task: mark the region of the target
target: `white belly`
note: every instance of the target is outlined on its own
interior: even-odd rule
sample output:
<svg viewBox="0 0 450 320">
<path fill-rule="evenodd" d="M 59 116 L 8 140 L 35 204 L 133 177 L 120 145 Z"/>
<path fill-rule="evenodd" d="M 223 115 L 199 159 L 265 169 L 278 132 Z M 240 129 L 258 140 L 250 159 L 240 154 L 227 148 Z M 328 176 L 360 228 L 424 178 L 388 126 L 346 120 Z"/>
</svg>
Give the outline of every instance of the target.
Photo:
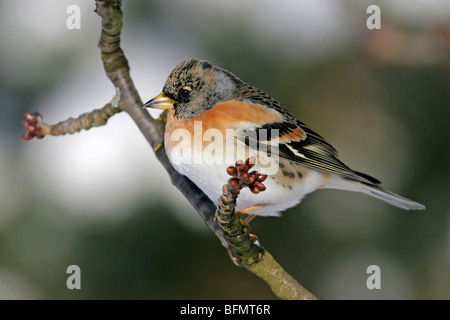
<svg viewBox="0 0 450 320">
<path fill-rule="evenodd" d="M 303 172 L 301 180 L 293 180 L 288 184 L 277 183 L 275 179 L 282 175 L 281 171 L 269 176 L 264 183 L 267 188 L 266 191 L 254 195 L 248 188 L 244 188 L 241 192 L 237 200 L 237 210 L 256 205 L 267 205 L 266 207 L 253 211 L 252 214 L 263 216 L 278 216 L 280 212 L 294 206 L 299 203 L 304 196 L 320 187 L 324 182 L 323 174 L 318 171 L 301 167 Z M 227 183 L 230 177 L 227 173 L 227 168 L 235 163 L 224 164 L 210 163 L 212 164 L 202 163 L 197 164 L 186 162 L 181 153 L 173 152 L 167 154 L 171 162 L 177 171 L 189 178 L 192 181 L 216 204 L 222 193 L 222 186 Z M 265 174 L 264 169 L 259 168 L 257 163 L 253 169 Z"/>
</svg>

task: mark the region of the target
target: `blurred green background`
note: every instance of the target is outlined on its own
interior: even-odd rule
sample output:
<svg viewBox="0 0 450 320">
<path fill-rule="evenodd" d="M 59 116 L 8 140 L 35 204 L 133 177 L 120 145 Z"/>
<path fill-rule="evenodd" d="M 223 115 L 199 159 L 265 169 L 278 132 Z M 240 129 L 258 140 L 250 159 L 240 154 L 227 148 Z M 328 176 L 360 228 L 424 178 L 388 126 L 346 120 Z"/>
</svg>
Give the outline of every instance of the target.
<svg viewBox="0 0 450 320">
<path fill-rule="evenodd" d="M 125 1 L 122 42 L 136 87 L 145 101 L 159 93 L 171 69 L 190 56 L 212 61 L 273 96 L 338 149 L 341 159 L 353 168 L 380 179 L 385 187 L 428 206 L 425 212 L 406 212 L 361 194 L 330 190 L 319 191 L 307 196 L 300 205 L 287 211 L 282 218 L 258 218 L 252 221 L 252 231 L 290 274 L 321 299 L 450 299 L 450 204 L 448 139 L 450 111 L 450 4 L 447 0 L 373 1 L 304 0 L 300 1 L 180 1 L 130 1 Z M 0 5 L 0 299 L 276 299 L 265 283 L 230 261 L 227 252 L 171 182 L 127 114 L 115 115 L 106 126 L 70 136 L 23 142 L 20 137 L 24 131 L 20 123 L 25 111 L 40 111 L 49 124 L 104 106 L 114 96 L 114 89 L 104 74 L 97 46 L 101 20 L 94 12 L 94 1 L 5 0 Z M 67 7 L 73 3 L 81 7 L 81 30 L 70 30 L 66 28 Z M 81 290 L 66 289 L 66 267 L 77 264 L 81 269 Z M 381 30 L 368 30 L 366 8 L 373 3 L 381 7 Z M 368 290 L 366 268 L 372 264 L 381 267 L 381 290 Z"/>
</svg>

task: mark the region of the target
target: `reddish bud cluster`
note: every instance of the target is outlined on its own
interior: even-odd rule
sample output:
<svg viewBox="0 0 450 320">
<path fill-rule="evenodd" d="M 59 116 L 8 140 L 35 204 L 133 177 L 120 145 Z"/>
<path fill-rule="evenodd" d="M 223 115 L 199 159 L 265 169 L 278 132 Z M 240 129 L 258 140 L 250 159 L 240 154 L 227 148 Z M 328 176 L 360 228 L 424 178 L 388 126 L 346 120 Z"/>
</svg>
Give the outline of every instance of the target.
<svg viewBox="0 0 450 320">
<path fill-rule="evenodd" d="M 242 189 L 244 187 L 249 187 L 252 193 L 257 194 L 261 192 L 266 190 L 266 186 L 263 183 L 267 177 L 267 175 L 261 174 L 257 171 L 247 172 L 255 165 L 256 161 L 256 157 L 250 157 L 244 162 L 240 160 L 236 162 L 235 166 L 231 166 L 227 168 L 227 173 L 234 178 L 229 178 L 229 183 L 231 187 Z"/>
<path fill-rule="evenodd" d="M 21 136 L 25 140 L 30 140 L 34 138 L 35 137 L 40 139 L 44 137 L 46 135 L 42 133 L 43 123 L 43 117 L 40 113 L 36 112 L 33 113 L 27 112 L 24 115 L 25 119 L 22 123 L 27 131 Z"/>
</svg>

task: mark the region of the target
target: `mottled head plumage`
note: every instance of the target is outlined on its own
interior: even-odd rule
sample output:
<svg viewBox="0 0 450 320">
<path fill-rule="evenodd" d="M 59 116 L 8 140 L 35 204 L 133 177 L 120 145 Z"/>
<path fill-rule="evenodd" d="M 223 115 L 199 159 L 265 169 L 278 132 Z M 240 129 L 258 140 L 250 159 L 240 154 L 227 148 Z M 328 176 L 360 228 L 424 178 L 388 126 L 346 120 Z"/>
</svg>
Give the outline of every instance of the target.
<svg viewBox="0 0 450 320">
<path fill-rule="evenodd" d="M 174 101 L 175 116 L 184 119 L 189 119 L 195 117 L 203 111 L 210 109 L 220 102 L 232 97 L 241 81 L 234 75 L 228 71 L 212 64 L 207 61 L 192 58 L 181 63 L 175 67 L 169 76 L 163 88 L 163 94 Z"/>
</svg>

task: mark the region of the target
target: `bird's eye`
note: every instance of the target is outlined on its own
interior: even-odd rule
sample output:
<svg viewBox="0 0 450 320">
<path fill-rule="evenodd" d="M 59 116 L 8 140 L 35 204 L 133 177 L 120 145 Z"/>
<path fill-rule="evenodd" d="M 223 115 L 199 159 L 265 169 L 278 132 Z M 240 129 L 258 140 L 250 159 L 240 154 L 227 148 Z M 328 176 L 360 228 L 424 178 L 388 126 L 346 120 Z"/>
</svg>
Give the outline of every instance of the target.
<svg viewBox="0 0 450 320">
<path fill-rule="evenodd" d="M 190 93 L 191 90 L 190 90 L 186 88 L 181 88 L 179 91 L 179 97 L 184 100 L 185 100 L 185 101 L 189 99 Z"/>
</svg>

